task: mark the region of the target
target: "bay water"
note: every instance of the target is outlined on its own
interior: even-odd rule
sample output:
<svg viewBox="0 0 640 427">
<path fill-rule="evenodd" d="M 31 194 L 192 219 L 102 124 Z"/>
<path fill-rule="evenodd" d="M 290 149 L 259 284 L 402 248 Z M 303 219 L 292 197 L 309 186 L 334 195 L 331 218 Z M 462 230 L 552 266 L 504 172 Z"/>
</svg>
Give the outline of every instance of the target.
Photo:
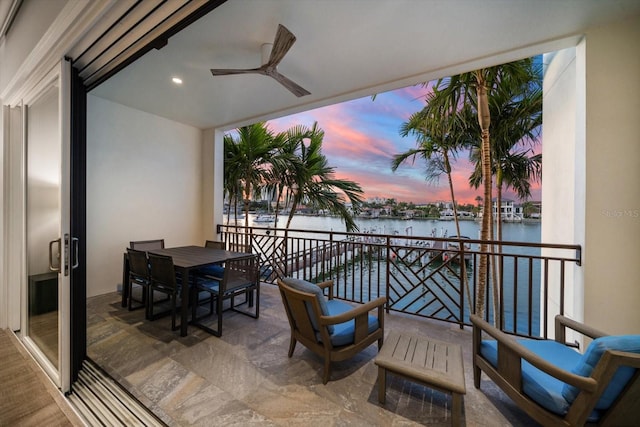
<svg viewBox="0 0 640 427">
<path fill-rule="evenodd" d="M 540 311 L 540 263 L 534 262 L 530 273 L 525 265 L 517 269 L 518 290 L 508 286 L 513 276 L 513 265 L 506 259 L 504 269 L 505 285 L 503 296 L 505 304 L 505 329 L 516 332 L 537 334 Z M 450 237 L 457 234 L 454 221 L 392 218 L 356 218 L 360 233 L 390 235 L 410 241 L 409 237 Z M 502 224 L 503 232 L 502 241 L 536 243 L 541 243 L 541 224 L 538 220 L 530 222 L 506 222 Z M 317 216 L 295 215 L 289 228 L 297 230 L 308 230 L 344 232 L 346 227 L 340 218 L 329 216 Z M 480 221 L 464 220 L 460 223 L 460 234 L 471 239 L 480 239 Z M 504 250 L 511 254 L 540 256 L 540 249 L 518 246 Z M 254 222 L 255 215 L 249 214 L 249 225 L 260 227 L 274 227 L 273 223 Z M 528 295 L 528 276 L 531 272 L 534 287 L 531 301 L 521 295 Z M 526 330 L 527 318 L 531 302 L 533 330 Z M 285 228 L 286 217 L 279 216 L 278 228 Z M 512 302 L 514 293 L 518 293 L 517 308 Z M 468 321 L 469 312 L 465 308 L 465 321 Z M 244 219 L 238 223 L 244 225 Z M 473 250 L 477 250 L 477 245 L 474 245 Z M 526 262 L 524 258 L 520 260 Z"/>
</svg>

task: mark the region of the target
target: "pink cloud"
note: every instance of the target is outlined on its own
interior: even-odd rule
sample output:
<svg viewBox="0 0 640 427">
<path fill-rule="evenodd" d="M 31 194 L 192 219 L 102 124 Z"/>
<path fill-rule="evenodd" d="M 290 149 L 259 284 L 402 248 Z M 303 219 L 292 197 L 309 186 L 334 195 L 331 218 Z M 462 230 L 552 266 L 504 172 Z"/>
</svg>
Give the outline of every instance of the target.
<svg viewBox="0 0 640 427">
<path fill-rule="evenodd" d="M 315 122 L 325 131 L 323 152 L 336 172 L 337 177 L 354 181 L 360 184 L 364 190 L 367 198 L 373 197 L 394 198 L 399 201 L 419 203 L 451 200 L 447 179 L 443 174 L 438 182 L 426 182 L 424 175 L 424 160 L 416 159 L 415 165 L 403 164 L 394 174 L 391 170 L 391 160 L 393 156 L 416 146 L 412 137 L 402 138 L 399 134 L 400 125 L 412 114 L 423 108 L 425 96 L 431 91 L 431 87 L 426 88 L 418 85 L 380 94 L 373 101 L 370 97 L 325 107 L 270 121 L 269 126 L 274 131 L 282 131 L 299 124 L 310 126 Z M 476 197 L 482 194 L 482 188 L 472 190 L 467 181 L 474 167 L 468 162 L 466 154 L 461 154 L 454 167 L 453 178 L 457 202 L 476 204 Z M 532 185 L 532 200 L 540 200 L 541 189 L 538 182 Z M 505 196 L 517 200 L 511 191 L 505 191 Z M 538 144 L 533 151 L 539 153 L 542 147 Z"/>
</svg>

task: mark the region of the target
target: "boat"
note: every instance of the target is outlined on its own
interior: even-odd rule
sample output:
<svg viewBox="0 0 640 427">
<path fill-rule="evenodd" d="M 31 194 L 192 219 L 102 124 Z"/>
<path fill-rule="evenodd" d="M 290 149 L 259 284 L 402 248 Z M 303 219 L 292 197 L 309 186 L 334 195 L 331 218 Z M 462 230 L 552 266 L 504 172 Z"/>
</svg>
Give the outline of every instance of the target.
<svg viewBox="0 0 640 427">
<path fill-rule="evenodd" d="M 253 222 L 258 223 L 277 223 L 278 220 L 275 215 L 267 214 L 259 214 L 254 218 Z"/>
<path fill-rule="evenodd" d="M 459 246 L 458 242 L 453 242 L 449 241 L 451 242 L 447 242 L 447 248 L 450 252 L 443 252 L 443 260 L 452 259 L 453 262 L 459 262 L 457 255 L 459 255 Z M 468 243 L 464 243 L 464 257 L 467 264 L 471 263 L 472 256 L 470 252 L 471 250 L 471 245 Z M 459 239 L 462 240 L 466 239 L 469 240 L 470 238 L 466 236 L 460 236 Z M 454 235 L 449 238 L 458 239 L 458 235 Z"/>
</svg>

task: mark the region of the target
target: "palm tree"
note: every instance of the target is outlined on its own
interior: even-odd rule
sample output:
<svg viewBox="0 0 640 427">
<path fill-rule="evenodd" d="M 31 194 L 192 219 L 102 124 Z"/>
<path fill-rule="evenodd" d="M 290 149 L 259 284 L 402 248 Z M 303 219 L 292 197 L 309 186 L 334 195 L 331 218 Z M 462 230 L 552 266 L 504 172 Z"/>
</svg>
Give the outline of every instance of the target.
<svg viewBox="0 0 640 427">
<path fill-rule="evenodd" d="M 298 149 L 305 139 L 310 137 L 310 130 L 305 126 L 301 125 L 297 125 L 275 136 L 274 140 L 278 141 L 275 151 L 271 157 L 268 178 L 268 182 L 266 189 L 271 198 L 276 200 L 275 219 L 276 217 L 276 224 L 280 208 L 280 203 L 284 198 L 285 206 L 289 204 L 291 197 L 291 189 L 295 187 L 295 176 L 301 171 L 303 166 L 297 154 Z"/>
<path fill-rule="evenodd" d="M 503 187 L 514 189 L 521 200 L 530 197 L 530 180 L 540 178 L 541 157 L 537 155 L 529 156 L 530 147 L 536 144 L 542 122 L 542 80 L 540 71 L 532 68 L 532 80 L 524 82 L 514 82 L 509 76 L 505 76 L 492 95 L 489 107 L 492 119 L 492 144 L 491 148 L 492 166 L 492 175 L 496 177 L 497 202 L 500 207 Z M 481 166 L 479 160 L 480 151 L 477 145 L 471 151 L 471 159 L 476 165 L 476 169 L 470 178 L 470 182 L 476 189 L 482 181 Z M 497 238 L 501 241 L 501 222 L 499 217 Z M 530 67 L 534 67 L 533 63 L 529 63 Z"/>
<path fill-rule="evenodd" d="M 244 202 L 245 226 L 249 226 L 249 203 L 252 198 L 260 194 L 263 184 L 268 176 L 268 165 L 274 149 L 274 136 L 263 121 L 255 124 L 242 127 L 237 129 L 237 139 L 231 134 L 224 135 L 225 157 L 225 187 L 230 195 L 230 200 L 235 194 L 235 201 L 242 197 Z"/>
<path fill-rule="evenodd" d="M 298 206 L 302 203 L 313 204 L 319 209 L 326 209 L 341 216 L 345 223 L 347 232 L 359 230 L 352 216 L 345 204 L 345 197 L 351 202 L 353 209 L 357 211 L 362 203 L 363 191 L 359 184 L 349 180 L 338 179 L 334 177 L 334 168 L 329 166 L 326 158 L 321 151 L 324 135 L 324 131 L 318 127 L 317 122 L 306 132 L 298 128 L 293 134 L 304 137 L 298 139 L 295 149 L 296 162 L 291 162 L 291 169 L 285 174 L 291 195 L 291 207 L 286 225 L 288 229 Z"/>
<path fill-rule="evenodd" d="M 392 171 L 396 171 L 400 165 L 411 158 L 413 162 L 418 155 L 426 161 L 426 177 L 428 181 L 437 180 L 442 173 L 446 174 L 453 206 L 455 225 L 458 237 L 461 236 L 453 181 L 451 162 L 456 159 L 458 151 L 470 144 L 472 135 L 463 117 L 470 115 L 470 109 L 467 107 L 451 115 L 440 106 L 430 103 L 435 94 L 429 94 L 426 98 L 427 105 L 419 112 L 413 114 L 408 121 L 401 124 L 400 133 L 403 137 L 410 135 L 417 137 L 417 147 L 406 152 L 394 156 L 392 162 Z M 470 311 L 472 305 L 470 293 L 466 279 L 466 274 L 463 274 L 467 288 L 467 293 Z"/>
<path fill-rule="evenodd" d="M 441 108 L 449 114 L 453 114 L 465 105 L 471 105 L 475 110 L 480 129 L 481 141 L 480 149 L 481 167 L 483 179 L 483 213 L 481 229 L 481 238 L 480 253 L 488 253 L 489 248 L 487 243 L 491 238 L 492 212 L 492 169 L 490 136 L 491 114 L 489 106 L 489 99 L 504 79 L 509 78 L 513 84 L 533 81 L 531 59 L 523 60 L 488 68 L 481 69 L 451 77 L 438 80 L 434 87 L 434 99 L 431 101 L 437 103 L 437 108 Z M 479 272 L 475 313 L 484 317 L 487 286 L 488 256 L 480 256 L 478 272 Z"/>
<path fill-rule="evenodd" d="M 239 145 L 235 144 L 234 138 L 226 136 L 223 138 L 224 148 L 225 168 L 223 189 L 225 198 L 229 201 L 229 208 L 227 214 L 227 223 L 230 220 L 232 208 L 233 208 L 236 224 L 237 224 L 237 214 L 238 202 L 241 200 L 242 194 L 241 178 L 239 176 L 239 169 L 227 167 L 227 159 L 233 159 L 239 157 Z"/>
<path fill-rule="evenodd" d="M 489 105 L 492 120 L 491 173 L 495 177 L 496 201 L 499 213 L 496 219 L 496 240 L 502 241 L 502 218 L 500 210 L 504 188 L 513 188 L 521 200 L 530 197 L 531 180 L 540 179 L 541 155 L 529 155 L 531 151 L 530 147 L 536 144 L 542 122 L 542 83 L 541 74 L 531 61 L 523 66 L 531 67 L 531 81 L 514 80 L 508 75 L 503 76 L 499 84 L 493 91 Z M 469 180 L 471 185 L 478 189 L 483 180 L 481 157 L 481 149 L 476 143 L 469 154 L 476 167 Z M 494 261 L 492 271 L 494 285 L 494 317 L 496 324 L 500 323 L 498 304 L 502 280 L 498 273 L 502 269 Z M 501 254 L 502 248 L 498 244 L 497 253 Z M 498 257 L 500 263 L 502 258 Z"/>
</svg>

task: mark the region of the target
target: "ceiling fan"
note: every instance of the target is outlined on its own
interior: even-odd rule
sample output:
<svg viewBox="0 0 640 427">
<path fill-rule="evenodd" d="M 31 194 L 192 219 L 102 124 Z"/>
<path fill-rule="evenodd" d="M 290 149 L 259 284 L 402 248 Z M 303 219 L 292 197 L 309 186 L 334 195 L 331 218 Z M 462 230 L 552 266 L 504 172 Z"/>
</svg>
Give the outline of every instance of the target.
<svg viewBox="0 0 640 427">
<path fill-rule="evenodd" d="M 238 74 L 250 74 L 248 73 L 260 74 L 272 77 L 284 86 L 290 91 L 298 97 L 308 95 L 311 93 L 277 71 L 277 66 L 284 57 L 296 40 L 296 37 L 283 25 L 279 24 L 273 45 L 272 45 L 268 60 L 264 63 L 264 54 L 263 57 L 263 64 L 260 68 L 246 69 L 211 69 L 212 76 Z M 266 43 L 266 48 L 270 45 Z M 263 54 L 265 46 L 263 44 Z"/>
</svg>

